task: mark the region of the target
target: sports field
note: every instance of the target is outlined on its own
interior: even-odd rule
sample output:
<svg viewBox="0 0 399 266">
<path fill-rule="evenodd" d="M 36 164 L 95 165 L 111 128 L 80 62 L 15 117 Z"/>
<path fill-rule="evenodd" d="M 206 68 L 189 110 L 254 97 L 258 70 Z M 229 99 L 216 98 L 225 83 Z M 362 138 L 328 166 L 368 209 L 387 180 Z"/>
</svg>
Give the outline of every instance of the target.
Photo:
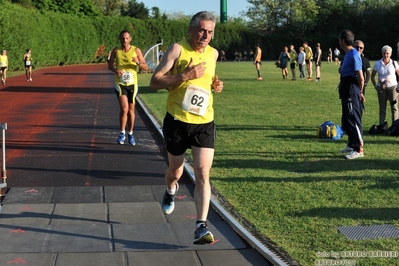
<svg viewBox="0 0 399 266">
<path fill-rule="evenodd" d="M 351 240 L 337 231 L 339 226 L 393 225 L 399 228 L 399 190 L 398 137 L 369 135 L 368 130 L 373 123 L 378 123 L 378 105 L 376 92 L 371 85 L 366 91 L 366 110 L 363 118 L 364 128 L 364 159 L 346 160 L 338 151 L 346 146 L 347 136 L 337 141 L 320 140 L 316 136 L 318 126 L 328 119 L 340 124 L 341 109 L 337 91 L 339 80 L 338 65 L 322 63 L 321 82 L 301 80 L 294 81 L 282 79 L 281 72 L 272 62 L 264 62 L 261 69 L 264 81 L 258 81 L 254 64 L 248 62 L 224 62 L 217 65 L 217 73 L 220 80 L 224 81 L 224 93 L 215 95 L 215 119 L 217 126 L 217 139 L 214 164 L 211 174 L 211 180 L 214 187 L 231 204 L 235 211 L 251 223 L 255 229 L 301 265 L 316 265 L 332 258 L 338 263 L 353 263 L 348 265 L 398 265 L 399 238 L 384 238 L 368 240 Z M 140 79 L 140 96 L 157 118 L 161 121 L 164 115 L 167 90 L 151 91 L 147 88 L 152 74 L 141 74 Z M 395 251 L 392 253 L 371 253 L 375 251 Z M 390 108 L 386 119 L 391 124 Z M 362 253 L 348 253 L 358 250 Z M 387 254 L 395 257 L 386 258 Z"/>
</svg>

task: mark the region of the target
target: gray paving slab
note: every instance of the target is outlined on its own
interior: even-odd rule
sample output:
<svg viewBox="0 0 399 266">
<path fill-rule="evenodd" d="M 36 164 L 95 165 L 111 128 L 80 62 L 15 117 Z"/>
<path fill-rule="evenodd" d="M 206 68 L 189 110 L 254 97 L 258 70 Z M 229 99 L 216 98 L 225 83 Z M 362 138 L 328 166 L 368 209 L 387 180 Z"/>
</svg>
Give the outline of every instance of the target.
<svg viewBox="0 0 399 266">
<path fill-rule="evenodd" d="M 40 266 L 53 266 L 56 259 L 57 254 L 49 253 L 1 253 L 0 256 L 0 265 L 19 265 Z"/>
<path fill-rule="evenodd" d="M 108 208 L 107 204 L 103 203 L 78 203 L 74 204 L 55 204 L 53 215 L 51 217 L 51 225 L 82 224 L 95 224 L 99 223 L 101 224 L 108 223 Z"/>
<path fill-rule="evenodd" d="M 3 204 L 24 203 L 34 204 L 45 203 L 50 203 L 53 196 L 54 191 L 54 187 L 14 187 L 8 191 L 6 196 L 2 202 Z"/>
<path fill-rule="evenodd" d="M 103 202 L 103 188 L 95 186 L 86 186 L 82 187 L 57 187 L 54 189 L 54 193 L 52 201 L 54 203 L 98 203 Z"/>
<path fill-rule="evenodd" d="M 123 266 L 127 265 L 125 257 L 127 256 L 122 252 L 113 252 L 111 253 L 60 253 L 58 254 L 55 266 Z M 134 265 L 140 265 L 138 264 L 131 264 Z"/>
<path fill-rule="evenodd" d="M 9 202 L 18 200 L 18 194 L 22 194 L 21 201 L 28 201 L 29 198 L 34 199 L 41 193 L 53 202 L 66 202 L 73 201 L 75 194 L 83 202 L 101 201 L 97 203 L 20 204 L 3 204 L 3 210 L 0 216 L 5 224 L 0 224 L 0 231 L 26 231 L 18 237 L 10 235 L 6 252 L 33 252 L 47 254 L 57 253 L 55 266 L 64 265 L 69 262 L 73 265 L 142 265 L 135 262 L 147 261 L 144 265 L 170 265 L 169 261 L 175 261 L 177 255 L 182 265 L 222 265 L 220 261 L 226 262 L 230 265 L 262 265 L 264 258 L 256 250 L 254 255 L 242 250 L 249 250 L 232 228 L 211 208 L 209 212 L 208 226 L 215 236 L 215 242 L 210 245 L 192 245 L 195 220 L 195 205 L 191 195 L 193 187 L 182 185 L 179 191 L 181 198 L 176 197 L 176 209 L 171 215 L 163 215 L 156 194 L 164 191 L 165 185 L 153 185 L 155 186 L 87 187 L 62 187 L 51 190 L 44 190 L 40 188 L 18 188 Z M 46 227 L 38 227 L 37 224 L 50 225 Z M 210 253 L 200 253 L 200 251 L 215 251 Z M 26 227 L 14 227 L 19 224 Z M 117 202 L 100 202 L 104 200 Z M 121 198 L 126 202 L 118 202 Z"/>
<path fill-rule="evenodd" d="M 47 252 L 112 252 L 112 246 L 110 236 L 110 226 L 107 224 L 93 224 L 89 225 L 83 224 L 85 225 L 57 225 L 51 226 L 50 234 L 46 251 Z"/>
<path fill-rule="evenodd" d="M 2 206 L 2 210 L 0 214 L 0 223 L 3 224 L 11 225 L 15 226 L 20 225 L 46 225 L 50 224 L 50 220 L 54 209 L 54 204 L 5 204 Z"/>
<path fill-rule="evenodd" d="M 210 266 L 219 266 L 223 265 L 234 266 L 263 266 L 272 265 L 267 262 L 264 257 L 259 254 L 256 250 L 250 249 L 245 249 L 241 250 L 225 250 L 224 252 L 220 252 L 215 250 L 201 250 L 197 252 L 199 259 L 203 265 Z"/>
<path fill-rule="evenodd" d="M 1 237 L 0 246 L 0 253 L 9 252 L 13 253 L 24 252 L 39 252 L 37 253 L 45 252 L 50 232 L 50 226 L 17 226 L 5 224 L 0 224 L 0 233 Z"/>
<path fill-rule="evenodd" d="M 109 203 L 109 218 L 112 223 L 123 224 L 149 223 L 162 223 L 166 222 L 166 221 L 160 207 L 160 204 L 156 202 L 131 202 L 127 203 Z"/>
<path fill-rule="evenodd" d="M 105 198 L 104 199 L 105 202 L 152 202 L 156 200 L 152 186 L 105 186 L 104 189 Z"/>
<path fill-rule="evenodd" d="M 195 224 L 181 223 L 175 223 L 171 224 L 171 225 L 176 233 L 180 245 L 186 247 L 185 250 L 227 250 L 242 249 L 247 248 L 245 244 L 229 225 L 228 223 L 224 222 L 219 222 L 213 223 L 207 222 L 208 228 L 214 236 L 215 241 L 211 244 L 207 245 L 194 245 L 193 242 L 194 238 Z"/>
<path fill-rule="evenodd" d="M 183 249 L 187 247 L 179 245 L 176 237 L 170 224 L 164 223 L 146 223 L 144 224 L 118 224 L 112 225 L 114 241 L 115 251 L 138 251 L 171 250 Z"/>
<path fill-rule="evenodd" d="M 176 265 L 193 266 L 199 266 L 203 265 L 199 260 L 197 254 L 193 251 L 154 251 L 149 254 L 149 252 L 128 252 L 127 254 L 129 266 L 141 265 L 150 266 L 172 266 Z M 218 266 L 223 265 L 222 263 Z"/>
</svg>

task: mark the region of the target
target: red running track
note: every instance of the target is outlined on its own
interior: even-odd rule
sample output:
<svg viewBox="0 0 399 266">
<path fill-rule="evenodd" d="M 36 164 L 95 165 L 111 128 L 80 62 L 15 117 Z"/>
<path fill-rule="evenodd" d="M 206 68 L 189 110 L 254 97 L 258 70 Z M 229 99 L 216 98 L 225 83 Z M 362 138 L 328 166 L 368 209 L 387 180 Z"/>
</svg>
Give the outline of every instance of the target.
<svg viewBox="0 0 399 266">
<path fill-rule="evenodd" d="M 21 186 L 25 187 L 62 186 L 98 186 L 121 185 L 149 185 L 164 184 L 164 171 L 167 167 L 161 141 L 149 131 L 145 116 L 141 112 L 136 110 L 135 137 L 137 142 L 137 146 L 118 145 L 116 141 L 119 131 L 118 121 L 119 107 L 113 88 L 113 75 L 104 64 L 44 68 L 33 72 L 33 82 L 27 82 L 24 74 L 7 79 L 7 85 L 0 87 L 0 123 L 7 123 L 6 140 L 6 158 L 7 182 L 9 187 Z"/>
</svg>

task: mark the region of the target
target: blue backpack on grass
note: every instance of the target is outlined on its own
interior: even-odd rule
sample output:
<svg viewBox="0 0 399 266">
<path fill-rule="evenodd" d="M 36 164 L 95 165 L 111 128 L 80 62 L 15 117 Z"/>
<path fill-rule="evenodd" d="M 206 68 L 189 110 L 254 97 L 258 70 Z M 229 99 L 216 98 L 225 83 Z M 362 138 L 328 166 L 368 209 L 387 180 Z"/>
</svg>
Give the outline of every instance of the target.
<svg viewBox="0 0 399 266">
<path fill-rule="evenodd" d="M 320 125 L 317 134 L 318 138 L 324 139 L 337 140 L 338 140 L 343 137 L 344 133 L 342 129 L 339 125 L 334 123 L 331 121 L 327 121 Z"/>
</svg>

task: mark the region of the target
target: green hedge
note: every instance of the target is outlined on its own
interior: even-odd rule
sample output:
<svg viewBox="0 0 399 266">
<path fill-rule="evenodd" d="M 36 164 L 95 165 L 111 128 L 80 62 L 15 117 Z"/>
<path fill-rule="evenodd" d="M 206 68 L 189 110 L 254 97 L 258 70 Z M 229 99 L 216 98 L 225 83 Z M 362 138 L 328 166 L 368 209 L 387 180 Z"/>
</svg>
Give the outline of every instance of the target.
<svg viewBox="0 0 399 266">
<path fill-rule="evenodd" d="M 49 12 L 41 12 L 35 9 L 28 9 L 15 4 L 5 3 L 0 4 L 0 50 L 7 49 L 9 59 L 9 71 L 23 70 L 22 58 L 27 48 L 32 49 L 33 67 L 39 67 L 98 62 L 104 62 L 106 53 L 119 44 L 118 35 L 122 30 L 127 29 L 132 33 L 132 43 L 140 48 L 143 52 L 148 48 L 156 43 L 159 39 L 163 39 L 165 48 L 173 43 L 184 39 L 187 35 L 189 20 L 166 20 L 162 18 L 143 20 L 126 17 L 109 17 L 105 16 L 87 17 L 81 17 L 69 14 Z M 259 40 L 257 35 L 248 31 L 244 26 L 228 23 L 226 24 L 218 24 L 215 31 L 215 38 L 211 44 L 218 49 L 225 49 L 228 58 L 232 58 L 235 50 L 249 49 L 254 48 L 246 45 L 249 41 L 253 44 Z M 104 54 L 98 58 L 94 57 L 98 48 L 105 45 Z"/>
</svg>

